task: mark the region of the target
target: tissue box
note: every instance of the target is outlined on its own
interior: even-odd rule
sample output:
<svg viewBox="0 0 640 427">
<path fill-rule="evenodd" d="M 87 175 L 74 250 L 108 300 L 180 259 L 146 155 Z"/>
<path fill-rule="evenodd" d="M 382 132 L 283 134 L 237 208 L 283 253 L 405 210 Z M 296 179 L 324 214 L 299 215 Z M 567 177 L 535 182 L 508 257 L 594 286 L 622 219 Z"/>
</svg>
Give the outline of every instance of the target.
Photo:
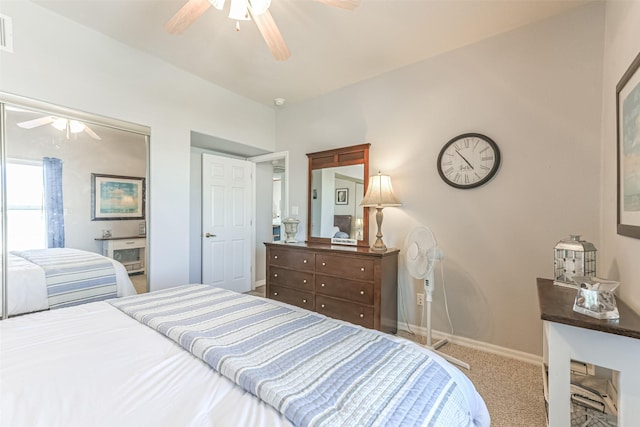
<svg viewBox="0 0 640 427">
<path fill-rule="evenodd" d="M 619 286 L 619 282 L 611 281 L 595 277 L 587 277 L 575 276 L 574 280 L 578 286 L 578 289 L 573 308 L 574 311 L 599 319 L 606 319 L 610 320 L 619 319 L 619 314 L 614 294 L 615 289 Z"/>
</svg>

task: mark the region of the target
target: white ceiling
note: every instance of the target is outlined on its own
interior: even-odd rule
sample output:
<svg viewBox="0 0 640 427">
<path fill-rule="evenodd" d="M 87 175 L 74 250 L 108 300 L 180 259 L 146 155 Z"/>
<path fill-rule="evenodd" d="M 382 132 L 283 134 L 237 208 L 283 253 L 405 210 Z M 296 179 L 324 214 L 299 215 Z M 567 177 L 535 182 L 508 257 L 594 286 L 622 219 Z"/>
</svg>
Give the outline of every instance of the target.
<svg viewBox="0 0 640 427">
<path fill-rule="evenodd" d="M 291 58 L 280 63 L 273 58 L 252 21 L 241 22 L 241 32 L 234 31 L 235 22 L 227 17 L 227 12 L 211 8 L 181 35 L 169 35 L 162 26 L 187 0 L 149 0 L 127 1 L 105 0 L 35 0 L 39 5 L 170 63 L 236 93 L 270 106 L 275 98 L 285 98 L 289 104 L 305 100 L 348 85 L 549 17 L 585 3 L 591 0 L 499 0 L 366 0 L 353 12 L 328 6 L 313 0 L 272 0 L 270 11 L 291 51 Z"/>
</svg>

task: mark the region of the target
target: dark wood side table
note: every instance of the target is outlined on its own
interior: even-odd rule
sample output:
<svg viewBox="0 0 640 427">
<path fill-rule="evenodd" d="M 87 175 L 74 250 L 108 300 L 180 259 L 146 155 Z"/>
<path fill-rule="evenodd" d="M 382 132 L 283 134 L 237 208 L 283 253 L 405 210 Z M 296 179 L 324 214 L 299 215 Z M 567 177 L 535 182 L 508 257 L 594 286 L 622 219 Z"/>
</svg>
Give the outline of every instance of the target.
<svg viewBox="0 0 640 427">
<path fill-rule="evenodd" d="M 619 298 L 616 297 L 620 320 L 600 320 L 573 311 L 573 305 L 577 291 L 572 288 L 554 285 L 552 280 L 537 278 L 538 296 L 541 318 L 544 322 L 546 342 L 544 359 L 548 359 L 549 375 L 549 427 L 565 427 L 570 425 L 570 361 L 575 360 L 590 363 L 620 372 L 618 395 L 618 427 L 632 427 L 640 425 L 640 316 Z"/>
</svg>

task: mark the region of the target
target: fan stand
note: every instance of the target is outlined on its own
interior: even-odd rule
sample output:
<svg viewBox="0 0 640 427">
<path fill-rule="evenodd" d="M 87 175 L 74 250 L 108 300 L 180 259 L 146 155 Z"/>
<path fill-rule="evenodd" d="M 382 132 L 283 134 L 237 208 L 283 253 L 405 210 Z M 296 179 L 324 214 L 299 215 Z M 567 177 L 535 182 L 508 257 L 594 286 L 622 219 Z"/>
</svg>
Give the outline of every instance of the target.
<svg viewBox="0 0 640 427">
<path fill-rule="evenodd" d="M 440 340 L 433 344 L 432 343 L 431 316 L 431 305 L 433 300 L 434 286 L 434 279 L 432 273 L 431 277 L 424 280 L 427 317 L 427 342 L 425 346 L 439 355 L 449 362 L 470 370 L 470 366 L 469 364 L 451 356 L 441 352 L 438 349 L 449 342 L 446 338 Z"/>
</svg>

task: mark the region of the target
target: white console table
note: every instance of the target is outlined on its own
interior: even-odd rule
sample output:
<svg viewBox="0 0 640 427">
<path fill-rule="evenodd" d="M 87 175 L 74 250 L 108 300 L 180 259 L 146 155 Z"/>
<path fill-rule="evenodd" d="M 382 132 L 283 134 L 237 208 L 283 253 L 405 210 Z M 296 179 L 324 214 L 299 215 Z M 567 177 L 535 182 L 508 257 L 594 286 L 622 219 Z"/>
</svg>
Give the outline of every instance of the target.
<svg viewBox="0 0 640 427">
<path fill-rule="evenodd" d="M 144 273 L 146 268 L 146 237 L 142 236 L 135 236 L 131 237 L 121 237 L 95 238 L 102 243 L 102 255 L 115 259 L 124 265 L 129 274 L 140 273 Z"/>
<path fill-rule="evenodd" d="M 634 427 L 640 425 L 640 316 L 617 297 L 617 303 L 620 316 L 619 320 L 601 320 L 572 311 L 576 293 L 575 289 L 554 285 L 552 280 L 537 278 L 537 284 L 541 317 L 545 324 L 547 343 L 546 354 L 548 358 L 549 378 L 549 405 L 548 409 L 549 427 L 565 427 L 570 425 L 570 364 L 572 359 L 619 371 L 618 408 L 618 427 Z"/>
</svg>

